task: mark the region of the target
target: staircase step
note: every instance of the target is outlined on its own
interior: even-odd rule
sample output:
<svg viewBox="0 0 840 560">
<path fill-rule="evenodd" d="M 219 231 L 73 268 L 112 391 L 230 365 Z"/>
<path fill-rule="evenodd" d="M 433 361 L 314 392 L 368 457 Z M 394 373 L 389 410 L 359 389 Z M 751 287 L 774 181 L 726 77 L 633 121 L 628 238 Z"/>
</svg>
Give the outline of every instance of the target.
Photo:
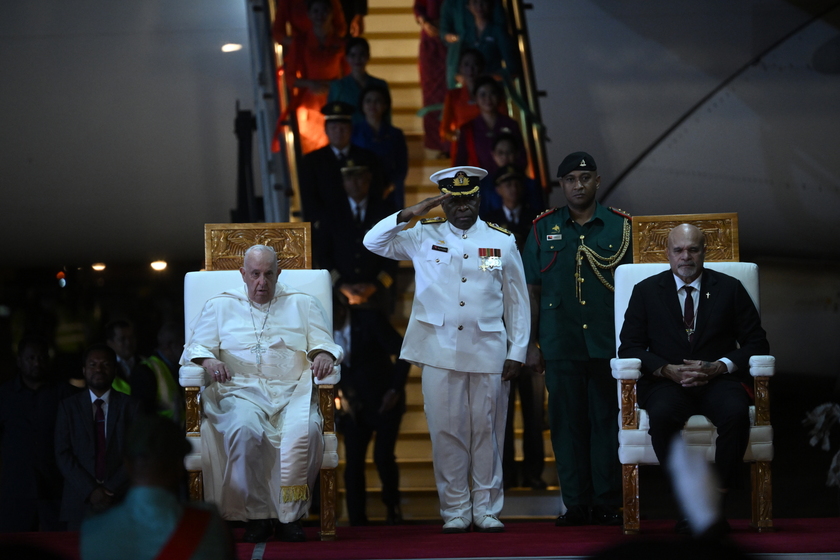
<svg viewBox="0 0 840 560">
<path fill-rule="evenodd" d="M 381 7 L 373 7 L 368 9 L 368 16 L 375 15 L 408 15 L 414 18 L 414 13 L 412 7 L 403 1 L 403 4 L 399 6 Z M 365 35 L 367 38 L 367 31 Z"/>
<path fill-rule="evenodd" d="M 370 74 L 384 79 L 390 83 L 399 82 L 417 82 L 419 79 L 419 72 L 416 61 L 412 62 L 387 62 L 387 60 L 381 58 L 372 61 L 368 66 L 367 69 Z M 407 60 L 402 58 L 397 60 Z"/>
<path fill-rule="evenodd" d="M 415 20 L 410 7 L 408 9 L 400 8 L 379 8 L 369 9 L 369 13 L 364 19 L 365 35 L 386 32 L 399 32 L 412 33 L 419 38 L 420 27 Z"/>
<path fill-rule="evenodd" d="M 382 57 L 397 57 L 404 58 L 417 57 L 419 50 L 419 43 L 416 33 L 411 34 L 407 33 L 380 33 L 376 34 L 365 34 L 370 41 L 371 53 L 371 62 L 375 63 Z"/>
</svg>

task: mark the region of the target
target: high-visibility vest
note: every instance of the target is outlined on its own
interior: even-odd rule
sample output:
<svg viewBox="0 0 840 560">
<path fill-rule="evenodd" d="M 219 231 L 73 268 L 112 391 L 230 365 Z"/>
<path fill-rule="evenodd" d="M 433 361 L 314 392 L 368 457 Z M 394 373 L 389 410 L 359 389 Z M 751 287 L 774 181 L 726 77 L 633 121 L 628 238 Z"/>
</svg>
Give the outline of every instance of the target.
<svg viewBox="0 0 840 560">
<path fill-rule="evenodd" d="M 179 410 L 178 386 L 172 376 L 166 363 L 159 356 L 153 355 L 140 362 L 152 370 L 156 378 L 157 384 L 157 404 L 161 415 L 169 418 L 178 419 L 183 416 Z"/>
</svg>

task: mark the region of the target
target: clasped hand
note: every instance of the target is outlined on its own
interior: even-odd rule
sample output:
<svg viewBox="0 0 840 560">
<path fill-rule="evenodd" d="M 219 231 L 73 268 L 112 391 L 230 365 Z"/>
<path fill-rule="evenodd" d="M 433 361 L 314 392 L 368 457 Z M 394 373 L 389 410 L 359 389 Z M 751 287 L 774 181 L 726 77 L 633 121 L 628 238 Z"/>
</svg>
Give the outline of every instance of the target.
<svg viewBox="0 0 840 560">
<path fill-rule="evenodd" d="M 715 377 L 727 371 L 726 365 L 720 361 L 711 362 L 699 360 L 683 360 L 683 364 L 670 364 L 662 367 L 661 372 L 663 377 L 670 379 L 684 387 L 692 387 L 705 385 Z"/>
</svg>

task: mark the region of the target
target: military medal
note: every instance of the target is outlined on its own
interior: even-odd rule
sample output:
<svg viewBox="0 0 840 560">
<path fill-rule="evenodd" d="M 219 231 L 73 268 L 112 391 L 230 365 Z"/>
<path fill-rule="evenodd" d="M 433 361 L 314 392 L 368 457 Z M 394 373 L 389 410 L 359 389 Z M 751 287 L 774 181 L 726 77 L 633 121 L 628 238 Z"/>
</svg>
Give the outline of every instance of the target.
<svg viewBox="0 0 840 560">
<path fill-rule="evenodd" d="M 491 270 L 498 267 L 501 267 L 501 250 L 497 248 L 479 248 L 479 260 L 480 262 L 479 269 L 483 271 Z"/>
</svg>

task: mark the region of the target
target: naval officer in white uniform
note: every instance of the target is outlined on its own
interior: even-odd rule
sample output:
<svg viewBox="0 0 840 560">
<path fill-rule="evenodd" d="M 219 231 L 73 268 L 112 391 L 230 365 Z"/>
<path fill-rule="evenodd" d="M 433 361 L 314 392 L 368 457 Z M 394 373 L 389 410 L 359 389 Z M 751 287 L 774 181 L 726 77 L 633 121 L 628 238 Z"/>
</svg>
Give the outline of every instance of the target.
<svg viewBox="0 0 840 560">
<path fill-rule="evenodd" d="M 465 533 L 473 525 L 477 532 L 502 532 L 505 526 L 498 520 L 503 504 L 502 453 L 510 379 L 517 375 L 525 359 L 530 327 L 530 309 L 522 262 L 512 234 L 502 228 L 478 219 L 480 181 L 488 172 L 476 167 L 457 167 L 440 171 L 430 176 L 443 193 L 402 210 L 380 221 L 365 235 L 364 244 L 373 253 L 393 259 L 413 261 L 416 277 L 415 298 L 400 357 L 422 368 L 422 386 L 427 420 L 432 440 L 434 469 L 445 533 Z M 404 227 L 413 217 L 421 217 L 441 205 L 446 218 L 426 218 L 409 230 Z"/>
</svg>

